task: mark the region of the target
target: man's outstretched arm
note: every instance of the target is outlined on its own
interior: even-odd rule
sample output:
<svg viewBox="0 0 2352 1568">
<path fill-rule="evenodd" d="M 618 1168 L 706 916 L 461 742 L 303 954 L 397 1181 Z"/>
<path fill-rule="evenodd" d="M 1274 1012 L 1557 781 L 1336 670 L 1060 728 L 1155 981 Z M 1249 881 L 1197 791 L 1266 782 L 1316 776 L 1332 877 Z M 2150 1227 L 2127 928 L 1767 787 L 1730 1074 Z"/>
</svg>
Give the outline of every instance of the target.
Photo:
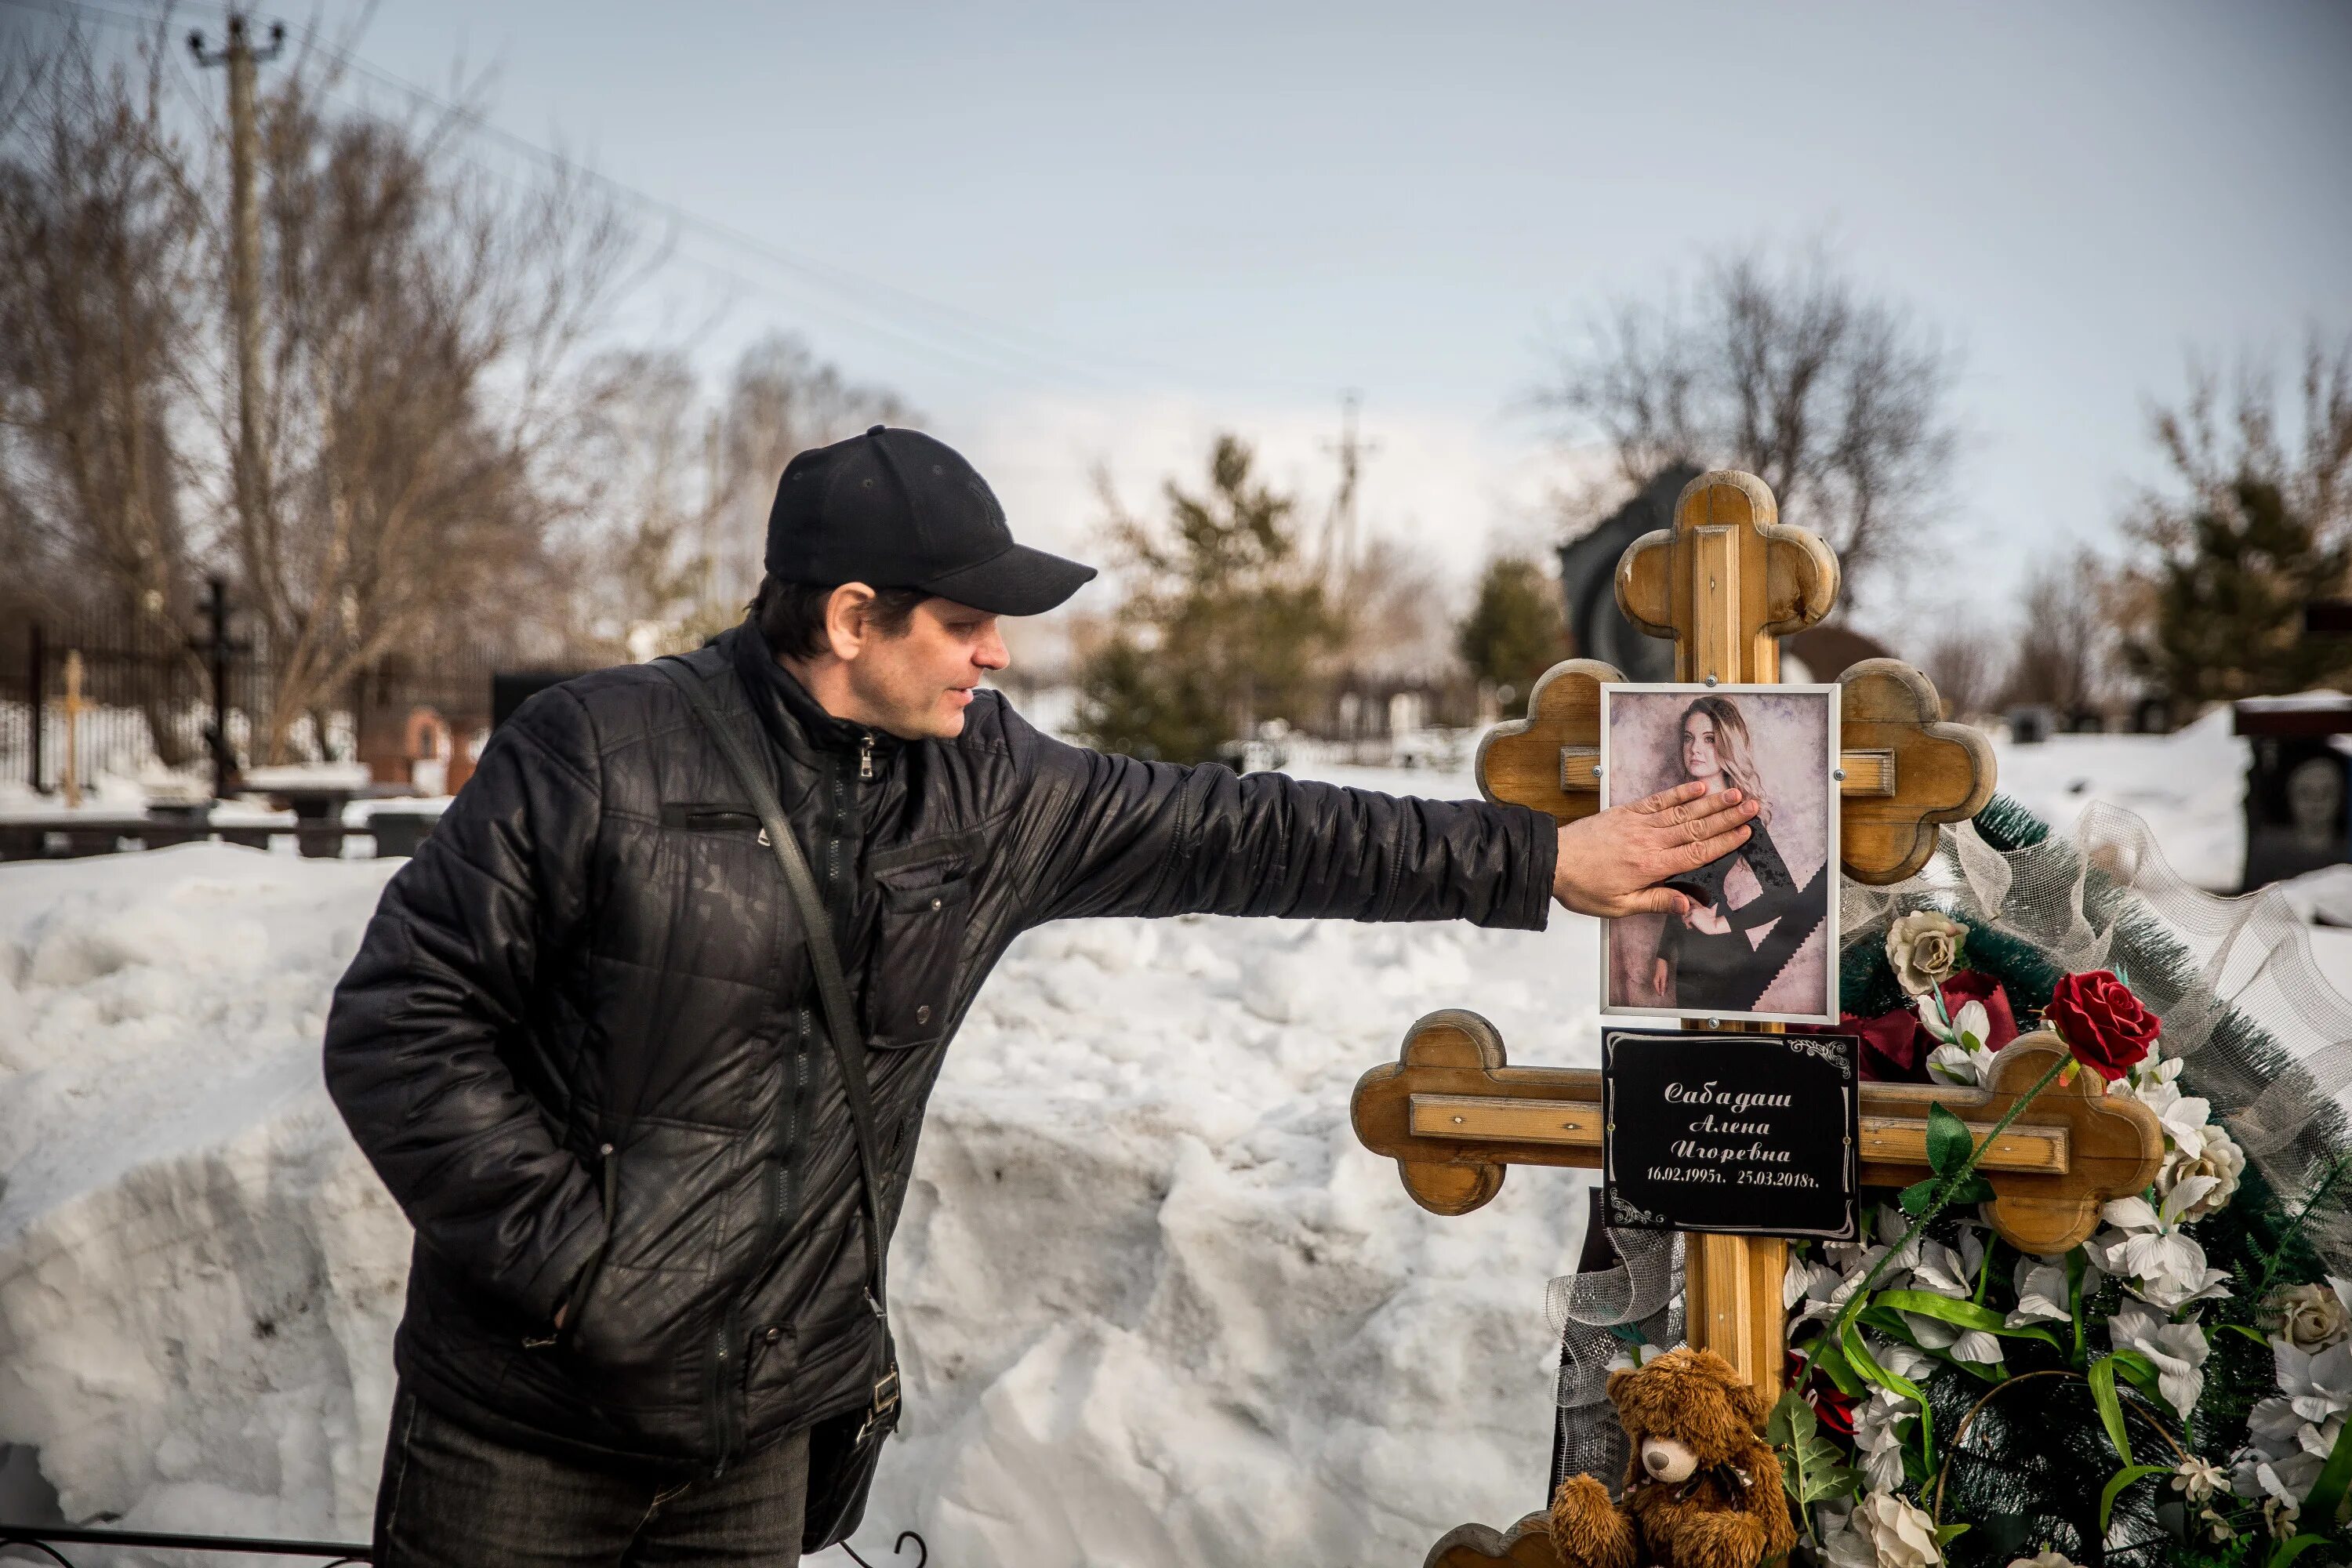
<svg viewBox="0 0 2352 1568">
<path fill-rule="evenodd" d="M 1031 732 L 1034 783 L 1015 826 L 1016 853 L 1034 868 L 1031 919 L 1192 912 L 1374 921 L 1465 919 L 1486 926 L 1540 929 L 1552 898 L 1582 913 L 1612 914 L 1681 908 L 1682 897 L 1654 884 L 1743 843 L 1750 806 L 1688 786 L 1563 827 L 1528 807 L 1398 797 L 1266 773 L 1238 776 L 1223 767 L 1162 764 L 1063 744 Z"/>
</svg>

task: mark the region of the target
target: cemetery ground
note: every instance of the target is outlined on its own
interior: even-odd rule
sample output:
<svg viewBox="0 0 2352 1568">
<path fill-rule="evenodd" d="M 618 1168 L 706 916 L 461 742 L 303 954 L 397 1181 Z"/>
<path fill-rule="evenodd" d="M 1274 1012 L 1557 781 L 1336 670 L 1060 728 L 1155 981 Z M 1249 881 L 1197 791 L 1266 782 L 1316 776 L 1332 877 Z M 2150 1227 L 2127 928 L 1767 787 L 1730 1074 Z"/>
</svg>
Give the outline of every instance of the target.
<svg viewBox="0 0 2352 1568">
<path fill-rule="evenodd" d="M 1544 1280 L 1574 1262 L 1586 1176 L 1523 1171 L 1478 1215 L 1451 1221 L 1422 1212 L 1348 1127 L 1349 1091 L 1422 1012 L 1474 1000 L 1527 1062 L 1595 1066 L 1599 1038 L 1594 922 L 1558 915 L 1549 931 L 1192 920 L 1065 922 L 1025 936 L 980 995 L 935 1097 L 893 1263 L 910 1400 L 858 1543 L 879 1562 L 900 1528 L 920 1529 L 940 1563 L 1052 1568 L 1086 1563 L 1412 1562 L 1463 1519 L 1507 1521 L 1541 1504 L 1552 1419 Z M 328 995 L 395 860 L 311 860 L 217 845 L 0 868 L 0 1511 L 119 1516 L 125 1527 L 364 1539 L 376 1476 L 408 1235 L 322 1093 L 317 1053 Z M 2059 825 L 2100 798 L 2146 816 L 2183 875 L 2217 889 L 2235 880 L 2243 751 L 2222 712 L 2171 737 L 2074 736 L 2000 750 L 2001 788 Z M 1468 773 L 1321 768 L 1327 776 L 1408 794 L 1468 795 Z M 2314 943 L 2338 988 L 2352 988 L 2352 931 L 2315 928 Z"/>
</svg>

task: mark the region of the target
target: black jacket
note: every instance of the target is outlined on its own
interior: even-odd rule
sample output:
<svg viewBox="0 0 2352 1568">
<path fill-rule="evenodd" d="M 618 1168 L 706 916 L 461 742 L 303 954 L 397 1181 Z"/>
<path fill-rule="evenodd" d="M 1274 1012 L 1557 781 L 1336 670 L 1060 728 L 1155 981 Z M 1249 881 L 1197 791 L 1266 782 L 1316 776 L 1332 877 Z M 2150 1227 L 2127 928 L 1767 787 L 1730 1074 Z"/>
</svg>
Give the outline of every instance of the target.
<svg viewBox="0 0 2352 1568">
<path fill-rule="evenodd" d="M 416 1229 L 397 1368 L 425 1403 L 490 1436 L 540 1451 L 703 1470 L 867 1399 L 880 1346 L 867 1306 L 856 1154 L 790 899 L 726 762 L 660 671 L 636 665 L 590 674 L 533 698 L 493 736 L 477 772 L 415 858 L 391 881 L 334 999 L 324 1043 L 327 1083 L 352 1133 Z M 1196 912 L 1378 921 L 1464 918 L 1494 927 L 1544 924 L 1558 842 L 1551 819 L 1523 808 L 1401 799 L 1278 776 L 1146 763 L 1063 744 L 1036 731 L 992 692 L 976 692 L 958 739 L 906 743 L 830 717 L 782 670 L 748 622 L 691 657 L 738 722 L 747 706 L 769 737 L 780 797 L 831 904 L 863 1026 L 894 1222 L 927 1096 L 976 989 L 1017 932 L 1050 919 Z"/>
</svg>

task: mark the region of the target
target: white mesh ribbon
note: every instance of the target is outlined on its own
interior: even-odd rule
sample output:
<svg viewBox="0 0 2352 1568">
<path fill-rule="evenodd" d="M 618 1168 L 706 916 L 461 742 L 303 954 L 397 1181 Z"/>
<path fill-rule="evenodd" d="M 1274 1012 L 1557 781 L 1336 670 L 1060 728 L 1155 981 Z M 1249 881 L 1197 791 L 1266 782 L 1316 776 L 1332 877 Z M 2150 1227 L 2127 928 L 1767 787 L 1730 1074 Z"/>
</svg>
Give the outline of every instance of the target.
<svg viewBox="0 0 2352 1568">
<path fill-rule="evenodd" d="M 1882 889 L 1846 884 L 1841 909 L 1846 942 L 1877 942 L 1893 918 L 1916 908 L 1940 907 L 2030 943 L 2059 972 L 2115 969 L 2160 1019 L 2164 1054 L 2186 1062 L 2185 1076 L 2290 1208 L 2348 1146 L 2339 1095 L 2352 1080 L 2352 1005 L 2323 977 L 2313 954 L 2309 930 L 2283 893 L 2273 888 L 2238 898 L 2218 897 L 2189 885 L 2169 867 L 2146 822 L 2121 807 L 2095 802 L 2068 832 L 2053 831 L 2040 844 L 2007 852 L 1987 843 L 1971 823 L 1945 828 L 1939 855 L 1914 879 Z M 2338 1204 L 2311 1217 L 2309 1235 L 2333 1267 L 2352 1270 L 2352 1232 Z"/>
</svg>

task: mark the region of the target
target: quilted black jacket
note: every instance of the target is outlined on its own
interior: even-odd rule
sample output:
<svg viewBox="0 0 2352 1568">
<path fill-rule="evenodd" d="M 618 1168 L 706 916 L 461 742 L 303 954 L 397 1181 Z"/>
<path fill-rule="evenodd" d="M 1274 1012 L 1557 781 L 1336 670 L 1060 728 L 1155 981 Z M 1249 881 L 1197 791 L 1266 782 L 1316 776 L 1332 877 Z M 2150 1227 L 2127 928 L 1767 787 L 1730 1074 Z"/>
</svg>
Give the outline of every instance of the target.
<svg viewBox="0 0 2352 1568">
<path fill-rule="evenodd" d="M 793 907 L 748 801 L 676 688 L 640 665 L 604 670 L 537 695 L 496 732 L 472 778 L 415 857 L 392 879 L 334 999 L 325 1037 L 326 1082 L 357 1141 L 416 1228 L 397 1370 L 425 1404 L 488 1436 L 542 1452 L 702 1471 L 867 1400 L 880 1351 L 867 1306 L 856 1153 Z M 1402 799 L 1269 774 L 1153 763 L 1063 744 L 1034 731 L 992 692 L 976 692 L 959 739 L 906 743 L 829 716 L 777 665 L 749 622 L 691 657 L 738 723 L 748 708 L 770 740 L 779 795 L 829 900 L 864 1029 L 894 1222 L 926 1100 L 973 993 L 1017 933 L 1049 919 L 1191 912 L 1386 921 L 1457 918 L 1517 929 L 1544 924 L 1558 843 L 1550 819 L 1523 808 Z"/>
</svg>

